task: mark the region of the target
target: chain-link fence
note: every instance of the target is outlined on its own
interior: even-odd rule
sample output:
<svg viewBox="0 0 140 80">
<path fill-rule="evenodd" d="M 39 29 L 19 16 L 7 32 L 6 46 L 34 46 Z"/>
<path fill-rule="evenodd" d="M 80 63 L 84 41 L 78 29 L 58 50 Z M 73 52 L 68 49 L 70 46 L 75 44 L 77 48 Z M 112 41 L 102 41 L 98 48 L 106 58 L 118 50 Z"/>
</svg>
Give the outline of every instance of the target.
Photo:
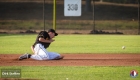
<svg viewBox="0 0 140 80">
<path fill-rule="evenodd" d="M 98 0 L 94 1 L 91 0 L 90 4 L 87 4 L 86 0 L 82 0 L 81 4 L 81 16 L 73 17 L 75 16 L 64 16 L 64 0 L 56 0 L 56 29 L 58 32 L 59 33 L 64 33 L 86 34 L 90 33 L 105 34 L 138 34 L 139 28 L 139 18 L 138 14 L 139 10 L 138 3 L 130 4 L 126 4 L 114 3 L 106 2 L 103 0 Z M 44 0 L 7 0 L 3 1 L 0 1 L 0 29 L 1 31 L 6 30 L 12 31 L 16 30 L 20 32 L 24 32 L 24 30 L 30 30 L 39 31 L 44 29 L 43 14 L 43 4 Z M 45 16 L 45 29 L 53 28 L 53 3 L 54 5 L 53 0 L 45 0 L 44 14 Z"/>
</svg>

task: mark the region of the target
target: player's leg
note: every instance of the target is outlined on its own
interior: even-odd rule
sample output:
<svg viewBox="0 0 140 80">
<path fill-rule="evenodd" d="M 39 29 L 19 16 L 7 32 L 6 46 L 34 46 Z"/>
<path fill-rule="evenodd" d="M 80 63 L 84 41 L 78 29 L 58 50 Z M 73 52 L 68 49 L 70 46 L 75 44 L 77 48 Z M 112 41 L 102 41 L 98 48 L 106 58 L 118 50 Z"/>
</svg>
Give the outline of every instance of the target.
<svg viewBox="0 0 140 80">
<path fill-rule="evenodd" d="M 43 44 L 36 44 L 35 49 L 34 47 L 35 55 L 32 55 L 31 58 L 37 60 L 48 60 L 49 56 L 47 55 L 46 54 L 46 48 L 45 50 L 44 46 L 41 45 Z"/>
<path fill-rule="evenodd" d="M 34 47 L 36 47 L 35 50 L 34 50 L 37 55 L 31 56 L 32 59 L 41 60 L 55 60 L 64 59 L 62 58 L 64 57 L 59 54 L 54 52 L 50 52 L 45 49 L 43 45 L 42 47 L 42 44 L 36 44 L 38 45 Z"/>
<path fill-rule="evenodd" d="M 58 60 L 63 59 L 64 56 L 61 55 L 55 52 L 48 52 L 47 54 L 49 55 L 49 59 L 52 60 Z"/>
<path fill-rule="evenodd" d="M 41 56 L 37 55 L 33 55 L 32 54 L 31 59 L 39 60 L 43 60 Z"/>
<path fill-rule="evenodd" d="M 27 59 L 31 57 L 33 59 L 35 59 L 40 60 L 40 56 L 36 55 L 32 55 L 27 53 L 25 54 L 20 56 L 19 59 L 20 60 Z M 39 49 L 39 44 L 36 44 L 35 48 L 34 49 L 34 54 L 37 54 L 40 48 Z"/>
</svg>

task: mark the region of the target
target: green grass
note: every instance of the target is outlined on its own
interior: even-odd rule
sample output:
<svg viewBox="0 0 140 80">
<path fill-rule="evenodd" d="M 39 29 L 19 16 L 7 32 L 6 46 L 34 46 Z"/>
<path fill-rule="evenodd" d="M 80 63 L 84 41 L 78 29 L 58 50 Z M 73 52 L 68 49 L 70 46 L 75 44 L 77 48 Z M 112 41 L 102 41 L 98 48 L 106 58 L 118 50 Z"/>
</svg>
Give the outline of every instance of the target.
<svg viewBox="0 0 140 80">
<path fill-rule="evenodd" d="M 67 77 L 68 79 L 69 80 L 139 80 L 140 78 L 139 74 L 138 77 L 134 78 L 130 77 L 130 71 L 133 70 L 138 70 L 136 71 L 140 72 L 140 67 L 138 66 L 129 66 L 125 67 L 125 66 L 108 67 L 102 66 L 104 67 L 90 66 L 72 66 L 74 67 L 66 66 L 20 66 L 16 66 L 12 65 L 14 66 L 0 66 L 0 70 L 3 69 L 21 69 L 22 73 L 21 79 L 22 78 L 26 79 L 29 78 L 37 79 L 52 80 L 66 80 Z M 48 50 L 57 52 L 62 53 L 108 53 L 140 53 L 140 45 L 139 40 L 140 42 L 140 36 L 136 35 L 61 35 L 61 34 L 55 38 L 56 41 L 52 43 L 52 44 Z M 30 46 L 34 43 L 36 36 L 36 34 L 0 34 L 0 54 L 22 54 L 26 52 L 27 52 L 31 53 Z M 126 50 L 122 50 L 121 46 L 126 46 Z M 1 72 L 0 74 L 1 76 Z"/>
<path fill-rule="evenodd" d="M 140 53 L 140 45 L 139 40 L 140 42 L 140 36 L 136 35 L 61 35 L 61 34 L 55 38 L 56 41 L 52 43 L 48 49 L 50 51 L 52 51 L 60 53 Z M 30 46 L 34 43 L 36 36 L 36 34 L 19 34 L 15 35 L 5 34 L 0 34 L 0 54 L 22 54 L 26 52 L 32 53 L 31 52 Z M 122 47 L 122 46 L 124 46 L 127 48 L 123 50 Z"/>
<path fill-rule="evenodd" d="M 69 80 L 139 80 L 140 78 L 139 74 L 136 78 L 134 78 L 130 77 L 130 72 L 131 70 L 135 70 L 140 71 L 140 67 L 137 66 L 133 67 L 129 66 L 131 67 L 92 67 L 94 66 L 90 67 L 82 66 L 78 67 L 74 66 L 76 67 L 65 67 L 67 66 L 63 67 L 61 66 L 57 67 L 41 66 L 13 66 L 11 67 L 0 67 L 0 69 L 21 69 L 21 74 L 22 74 L 21 78 L 27 79 L 31 78 L 36 79 L 53 80 L 66 80 L 67 77 L 68 79 Z"/>
</svg>

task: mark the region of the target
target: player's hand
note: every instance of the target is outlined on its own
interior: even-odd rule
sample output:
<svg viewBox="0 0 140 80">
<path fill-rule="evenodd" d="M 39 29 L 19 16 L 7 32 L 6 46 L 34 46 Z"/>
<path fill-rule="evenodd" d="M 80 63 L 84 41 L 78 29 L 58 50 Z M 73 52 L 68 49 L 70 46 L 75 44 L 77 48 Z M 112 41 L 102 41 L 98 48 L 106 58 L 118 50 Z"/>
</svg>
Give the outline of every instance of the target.
<svg viewBox="0 0 140 80">
<path fill-rule="evenodd" d="M 54 42 L 56 40 L 51 39 L 50 42 Z"/>
</svg>

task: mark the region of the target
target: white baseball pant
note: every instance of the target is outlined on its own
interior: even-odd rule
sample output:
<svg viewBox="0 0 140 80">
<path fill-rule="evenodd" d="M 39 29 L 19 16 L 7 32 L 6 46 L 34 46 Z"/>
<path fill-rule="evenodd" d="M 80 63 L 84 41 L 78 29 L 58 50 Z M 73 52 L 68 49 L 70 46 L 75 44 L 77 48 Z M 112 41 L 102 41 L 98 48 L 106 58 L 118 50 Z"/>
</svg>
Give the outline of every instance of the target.
<svg viewBox="0 0 140 80">
<path fill-rule="evenodd" d="M 58 57 L 60 57 L 60 54 L 54 52 L 50 52 L 46 50 L 42 44 L 39 43 L 35 45 L 34 50 L 35 54 L 31 56 L 32 59 L 39 60 L 52 60 Z"/>
</svg>

